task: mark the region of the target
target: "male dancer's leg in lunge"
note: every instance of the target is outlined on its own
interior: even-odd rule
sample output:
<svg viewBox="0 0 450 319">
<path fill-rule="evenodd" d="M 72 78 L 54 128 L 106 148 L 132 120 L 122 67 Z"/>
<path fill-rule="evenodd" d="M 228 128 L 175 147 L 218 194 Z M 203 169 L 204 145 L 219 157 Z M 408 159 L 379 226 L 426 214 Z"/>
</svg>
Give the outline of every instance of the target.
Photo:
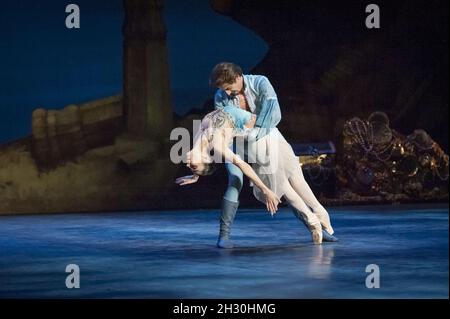
<svg viewBox="0 0 450 319">
<path fill-rule="evenodd" d="M 223 197 L 222 206 L 222 210 L 220 220 L 220 231 L 218 240 L 217 245 L 220 248 L 234 248 L 230 238 L 231 227 L 235 217 L 239 204 L 239 196 L 242 188 L 243 182 L 243 172 L 235 165 L 231 163 L 224 163 L 228 174 L 228 185 L 225 193 Z"/>
</svg>

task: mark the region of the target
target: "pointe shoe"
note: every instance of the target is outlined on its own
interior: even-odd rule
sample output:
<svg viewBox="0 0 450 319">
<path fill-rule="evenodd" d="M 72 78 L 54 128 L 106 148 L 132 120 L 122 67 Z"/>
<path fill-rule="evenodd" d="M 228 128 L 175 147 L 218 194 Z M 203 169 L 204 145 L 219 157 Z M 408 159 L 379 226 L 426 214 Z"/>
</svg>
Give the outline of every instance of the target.
<svg viewBox="0 0 450 319">
<path fill-rule="evenodd" d="M 320 231 L 314 230 L 312 232 L 312 238 L 313 242 L 315 245 L 319 245 L 322 244 L 322 239 L 323 241 L 322 234 Z"/>
<path fill-rule="evenodd" d="M 316 245 L 318 245 L 322 244 L 323 238 L 322 227 L 320 225 L 316 226 L 311 225 L 311 234 L 313 242 Z"/>
<path fill-rule="evenodd" d="M 323 241 L 326 242 L 338 242 L 339 240 L 336 236 L 332 235 L 331 235 L 325 230 L 323 230 Z"/>
<path fill-rule="evenodd" d="M 234 245 L 230 239 L 224 238 L 219 238 L 217 243 L 217 247 L 219 248 L 226 249 L 230 249 L 234 248 Z"/>
</svg>

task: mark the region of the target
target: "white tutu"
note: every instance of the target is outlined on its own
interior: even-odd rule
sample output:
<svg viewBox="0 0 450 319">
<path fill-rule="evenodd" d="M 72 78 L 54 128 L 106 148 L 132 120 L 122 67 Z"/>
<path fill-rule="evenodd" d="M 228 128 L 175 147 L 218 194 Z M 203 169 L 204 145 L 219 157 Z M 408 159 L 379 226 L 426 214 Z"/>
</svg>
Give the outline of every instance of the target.
<svg viewBox="0 0 450 319">
<path fill-rule="evenodd" d="M 301 165 L 290 144 L 285 139 L 277 128 L 273 128 L 268 135 L 254 142 L 249 142 L 247 153 L 249 162 L 264 184 L 280 198 L 284 195 L 289 178 L 297 174 L 301 175 Z M 261 202 L 265 203 L 265 197 L 259 188 L 252 184 L 253 188 L 253 194 Z"/>
</svg>

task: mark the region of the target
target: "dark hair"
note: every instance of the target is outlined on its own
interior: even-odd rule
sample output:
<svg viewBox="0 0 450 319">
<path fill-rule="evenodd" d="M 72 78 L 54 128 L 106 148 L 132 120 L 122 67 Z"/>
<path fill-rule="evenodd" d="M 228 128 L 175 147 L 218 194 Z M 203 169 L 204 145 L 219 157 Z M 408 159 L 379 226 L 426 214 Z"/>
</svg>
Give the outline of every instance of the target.
<svg viewBox="0 0 450 319">
<path fill-rule="evenodd" d="M 211 73 L 209 81 L 210 86 L 215 87 L 219 87 L 225 84 L 230 84 L 234 83 L 237 77 L 243 74 L 241 67 L 233 63 L 229 62 L 221 62 L 214 67 Z"/>
</svg>

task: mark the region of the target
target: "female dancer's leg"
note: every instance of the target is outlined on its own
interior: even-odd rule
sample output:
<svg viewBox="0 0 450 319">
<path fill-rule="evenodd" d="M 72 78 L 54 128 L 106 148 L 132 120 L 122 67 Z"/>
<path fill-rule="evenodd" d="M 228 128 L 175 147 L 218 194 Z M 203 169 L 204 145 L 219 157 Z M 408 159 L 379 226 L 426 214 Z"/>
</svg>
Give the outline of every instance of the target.
<svg viewBox="0 0 450 319">
<path fill-rule="evenodd" d="M 333 227 L 332 228 L 329 215 L 325 208 L 321 205 L 315 196 L 305 179 L 302 171 L 300 168 L 300 174 L 297 174 L 289 178 L 289 181 L 292 187 L 295 191 L 314 212 L 319 219 L 323 227 L 331 236 L 334 232 Z"/>
<path fill-rule="evenodd" d="M 315 244 L 322 244 L 322 229 L 320 221 L 316 215 L 312 212 L 302 199 L 292 187 L 289 182 L 286 182 L 286 185 L 284 189 L 284 196 L 288 203 L 298 212 L 302 215 L 303 219 L 306 223 L 307 226 L 311 232 L 312 238 Z"/>
</svg>

